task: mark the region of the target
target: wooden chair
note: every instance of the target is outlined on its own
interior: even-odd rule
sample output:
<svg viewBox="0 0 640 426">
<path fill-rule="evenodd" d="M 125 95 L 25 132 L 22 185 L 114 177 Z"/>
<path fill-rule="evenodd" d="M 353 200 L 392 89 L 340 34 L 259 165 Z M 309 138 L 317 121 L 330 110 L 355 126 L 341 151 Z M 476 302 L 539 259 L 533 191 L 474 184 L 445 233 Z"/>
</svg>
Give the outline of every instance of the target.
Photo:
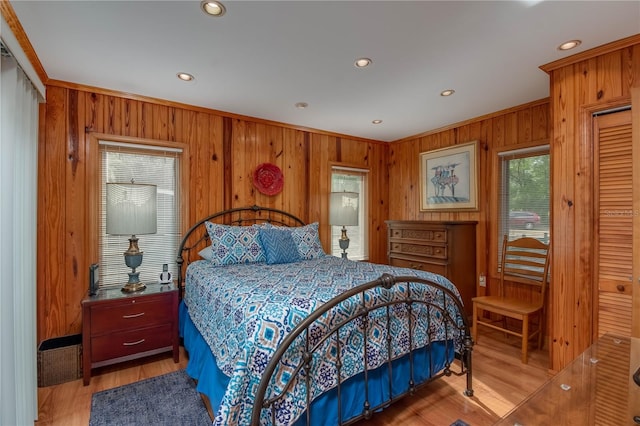
<svg viewBox="0 0 640 426">
<path fill-rule="evenodd" d="M 533 238 L 525 237 L 510 241 L 505 234 L 503 241 L 502 257 L 498 296 L 485 296 L 473 298 L 473 341 L 478 342 L 478 326 L 483 326 L 502 331 L 508 334 L 520 337 L 522 341 L 522 363 L 526 364 L 527 360 L 529 340 L 537 335 L 538 339 L 538 348 L 542 348 L 542 337 L 544 333 L 545 295 L 549 265 L 549 245 Z M 530 301 L 512 297 L 505 297 L 505 281 L 529 286 L 533 291 L 533 297 Z M 507 328 L 507 317 L 522 321 L 522 327 L 520 332 Z M 480 311 L 487 311 L 501 316 L 502 321 L 496 322 L 486 318 L 478 318 Z M 531 330 L 530 318 L 536 316 L 538 317 L 536 330 Z"/>
</svg>

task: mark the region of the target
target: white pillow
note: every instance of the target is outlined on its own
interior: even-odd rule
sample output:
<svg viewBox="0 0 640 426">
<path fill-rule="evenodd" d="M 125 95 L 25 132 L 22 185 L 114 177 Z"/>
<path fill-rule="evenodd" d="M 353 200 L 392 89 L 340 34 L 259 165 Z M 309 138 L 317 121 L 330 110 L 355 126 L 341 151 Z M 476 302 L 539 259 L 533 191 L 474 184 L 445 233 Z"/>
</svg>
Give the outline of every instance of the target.
<svg viewBox="0 0 640 426">
<path fill-rule="evenodd" d="M 211 246 L 211 245 L 208 246 L 198 252 L 199 256 L 206 260 L 212 261 L 211 260 L 213 257 L 213 250 Z"/>
</svg>

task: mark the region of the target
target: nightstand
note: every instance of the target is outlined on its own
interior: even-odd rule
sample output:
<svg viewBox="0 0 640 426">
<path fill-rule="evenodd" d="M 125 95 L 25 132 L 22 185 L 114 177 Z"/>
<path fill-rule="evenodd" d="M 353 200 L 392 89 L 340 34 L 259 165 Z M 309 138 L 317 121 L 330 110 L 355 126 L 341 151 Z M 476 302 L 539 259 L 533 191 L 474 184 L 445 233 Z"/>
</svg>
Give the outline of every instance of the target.
<svg viewBox="0 0 640 426">
<path fill-rule="evenodd" d="M 82 301 L 83 323 L 83 384 L 88 385 L 91 378 L 91 369 L 165 352 L 172 351 L 174 363 L 179 361 L 178 316 L 178 292 L 175 284 L 155 284 L 148 284 L 144 291 L 133 293 L 123 293 L 119 288 L 99 290 L 95 296 L 89 296 Z"/>
</svg>

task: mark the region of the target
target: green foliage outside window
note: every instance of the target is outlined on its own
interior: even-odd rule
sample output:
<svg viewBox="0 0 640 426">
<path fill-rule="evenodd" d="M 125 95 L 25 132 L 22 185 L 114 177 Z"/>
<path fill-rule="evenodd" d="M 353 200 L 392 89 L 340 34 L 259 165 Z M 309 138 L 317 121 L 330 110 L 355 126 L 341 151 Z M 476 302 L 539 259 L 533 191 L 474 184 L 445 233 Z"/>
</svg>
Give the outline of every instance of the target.
<svg viewBox="0 0 640 426">
<path fill-rule="evenodd" d="M 509 212 L 515 212 L 524 211 L 537 213 L 540 217 L 540 225 L 549 225 L 550 195 L 550 173 L 549 154 L 533 156 L 508 160 L 508 208 Z"/>
</svg>

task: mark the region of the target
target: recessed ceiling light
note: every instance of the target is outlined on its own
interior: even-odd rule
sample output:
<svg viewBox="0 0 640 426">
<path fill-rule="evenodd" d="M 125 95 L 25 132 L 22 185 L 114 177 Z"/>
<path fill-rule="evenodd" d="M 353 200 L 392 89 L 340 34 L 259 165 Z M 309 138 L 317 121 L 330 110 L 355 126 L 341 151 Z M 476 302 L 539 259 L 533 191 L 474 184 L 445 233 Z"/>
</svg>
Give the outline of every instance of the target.
<svg viewBox="0 0 640 426">
<path fill-rule="evenodd" d="M 581 40 L 572 40 L 565 42 L 558 46 L 557 49 L 563 51 L 569 50 L 574 48 L 580 45 L 581 44 Z"/>
<path fill-rule="evenodd" d="M 223 4 L 217 1 L 205 1 L 207 0 L 201 2 L 201 7 L 203 11 L 207 14 L 211 16 L 218 17 L 225 15 L 226 10 Z"/>
<path fill-rule="evenodd" d="M 444 96 L 444 97 L 453 95 L 455 92 L 456 91 L 452 89 L 448 89 L 443 91 L 440 93 L 440 96 Z"/>
<path fill-rule="evenodd" d="M 359 68 L 363 68 L 369 66 L 372 62 L 372 60 L 368 58 L 360 58 L 355 61 L 354 65 Z"/>
<path fill-rule="evenodd" d="M 190 81 L 194 80 L 194 76 L 188 73 L 183 72 L 179 72 L 178 74 L 177 72 L 177 77 L 181 80 L 186 81 Z"/>
<path fill-rule="evenodd" d="M 381 124 L 382 122 L 382 120 L 378 119 L 376 119 L 371 121 L 373 122 L 371 123 L 376 124 Z"/>
<path fill-rule="evenodd" d="M 304 109 L 308 107 L 308 103 L 304 102 L 299 102 L 295 104 L 295 107 L 299 109 Z"/>
</svg>

